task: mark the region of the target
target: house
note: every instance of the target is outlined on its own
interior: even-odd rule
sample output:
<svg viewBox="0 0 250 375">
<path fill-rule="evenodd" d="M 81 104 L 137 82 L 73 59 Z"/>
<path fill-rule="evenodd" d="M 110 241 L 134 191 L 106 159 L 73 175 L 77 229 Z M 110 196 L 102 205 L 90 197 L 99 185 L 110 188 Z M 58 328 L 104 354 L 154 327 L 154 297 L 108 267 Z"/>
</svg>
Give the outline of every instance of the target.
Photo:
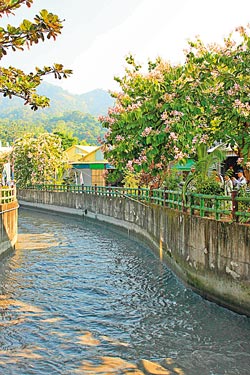
<svg viewBox="0 0 250 375">
<path fill-rule="evenodd" d="M 74 180 L 76 184 L 91 186 L 96 185 L 101 186 L 105 186 L 105 174 L 108 169 L 113 169 L 112 167 L 104 157 L 103 153 L 100 146 L 91 146 L 77 145 L 73 145 L 65 151 L 73 174 Z"/>
<path fill-rule="evenodd" d="M 226 145 L 222 143 L 219 143 L 214 146 L 208 149 L 207 152 L 210 153 L 214 152 L 216 149 L 220 148 L 225 154 L 225 160 L 221 163 L 216 163 L 211 167 L 216 169 L 220 174 L 225 175 L 225 173 L 231 165 L 233 168 L 235 173 L 238 171 L 239 167 L 237 163 L 238 157 L 234 150 L 232 149 L 230 145 Z M 191 169 L 195 164 L 195 160 L 191 159 L 187 159 L 185 163 L 178 162 L 178 163 L 172 165 L 171 168 L 172 168 L 179 172 L 189 172 Z"/>
<path fill-rule="evenodd" d="M 216 168 L 220 174 L 225 175 L 226 172 L 231 166 L 235 174 L 239 171 L 238 170 L 242 168 L 238 165 L 237 161 L 239 157 L 235 151 L 230 145 L 226 145 L 221 143 L 218 143 L 218 144 L 208 150 L 208 154 L 209 153 L 213 152 L 216 148 L 221 148 L 225 153 L 225 160 L 217 165 L 215 165 Z"/>
</svg>

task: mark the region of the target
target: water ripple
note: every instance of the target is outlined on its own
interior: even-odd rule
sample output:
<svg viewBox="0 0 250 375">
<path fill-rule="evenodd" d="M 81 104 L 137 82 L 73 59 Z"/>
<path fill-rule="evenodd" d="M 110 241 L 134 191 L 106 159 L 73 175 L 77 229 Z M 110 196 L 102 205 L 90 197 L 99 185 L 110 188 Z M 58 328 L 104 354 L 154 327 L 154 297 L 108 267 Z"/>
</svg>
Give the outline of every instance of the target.
<svg viewBox="0 0 250 375">
<path fill-rule="evenodd" d="M 16 252 L 4 260 L 0 266 L 0 373 L 5 375 L 54 374 L 66 375 L 81 374 L 118 374 L 141 375 L 145 374 L 190 375 L 250 375 L 250 321 L 246 317 L 235 314 L 203 299 L 184 287 L 173 274 L 153 253 L 150 249 L 114 229 L 92 224 L 88 222 L 71 218 L 23 210 L 20 216 L 20 240 Z"/>
</svg>

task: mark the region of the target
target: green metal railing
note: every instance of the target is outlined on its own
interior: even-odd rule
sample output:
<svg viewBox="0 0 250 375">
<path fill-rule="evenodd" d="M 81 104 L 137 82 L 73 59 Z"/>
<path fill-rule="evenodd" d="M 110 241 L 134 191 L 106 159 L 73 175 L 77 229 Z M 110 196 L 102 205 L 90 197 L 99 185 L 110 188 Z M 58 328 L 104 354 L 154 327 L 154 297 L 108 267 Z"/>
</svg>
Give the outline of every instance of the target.
<svg viewBox="0 0 250 375">
<path fill-rule="evenodd" d="M 189 193 L 183 194 L 182 191 L 175 191 L 163 189 L 130 188 L 107 186 L 95 186 L 73 185 L 32 185 L 25 188 L 29 189 L 56 192 L 63 192 L 80 193 L 113 197 L 120 197 L 147 203 L 154 204 L 178 210 L 202 217 L 212 218 L 216 220 L 231 220 L 243 222 L 250 222 L 250 192 L 242 197 L 235 191 L 229 196 L 203 195 L 205 194 Z"/>
<path fill-rule="evenodd" d="M 3 204 L 12 202 L 16 201 L 16 188 L 14 187 L 8 187 L 2 186 L 4 187 L 0 187 L 0 204 Z"/>
</svg>

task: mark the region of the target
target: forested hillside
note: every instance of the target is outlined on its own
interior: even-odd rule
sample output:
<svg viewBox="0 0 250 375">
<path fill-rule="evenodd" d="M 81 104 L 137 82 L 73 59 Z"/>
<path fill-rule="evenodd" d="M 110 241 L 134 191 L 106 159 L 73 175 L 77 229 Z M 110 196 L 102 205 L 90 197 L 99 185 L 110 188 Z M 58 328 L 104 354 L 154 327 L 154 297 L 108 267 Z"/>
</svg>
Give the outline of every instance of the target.
<svg viewBox="0 0 250 375">
<path fill-rule="evenodd" d="M 52 132 L 59 131 L 70 133 L 75 137 L 79 138 L 80 141 L 85 140 L 90 144 L 97 144 L 97 138 L 103 135 L 105 131 L 102 127 L 97 118 L 100 115 L 106 114 L 108 107 L 113 106 L 113 101 L 108 92 L 101 90 L 96 90 L 80 95 L 75 95 L 71 94 L 59 87 L 44 82 L 38 89 L 40 95 L 44 95 L 50 98 L 50 107 L 33 112 L 30 108 L 25 106 L 22 101 L 17 98 L 11 99 L 0 97 L 0 139 L 4 145 L 5 142 L 12 143 L 15 139 L 28 132 L 33 132 L 37 134 L 46 131 Z"/>
</svg>

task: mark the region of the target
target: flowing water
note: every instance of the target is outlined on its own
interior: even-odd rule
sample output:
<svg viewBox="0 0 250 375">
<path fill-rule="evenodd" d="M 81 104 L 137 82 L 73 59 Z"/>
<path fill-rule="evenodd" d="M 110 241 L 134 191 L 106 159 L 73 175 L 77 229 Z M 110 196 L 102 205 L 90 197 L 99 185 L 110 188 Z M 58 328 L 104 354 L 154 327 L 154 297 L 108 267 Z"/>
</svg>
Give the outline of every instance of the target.
<svg viewBox="0 0 250 375">
<path fill-rule="evenodd" d="M 250 318 L 233 313 L 203 299 L 182 285 L 169 269 L 158 258 L 149 248 L 129 238 L 115 228 L 110 228 L 67 216 L 59 216 L 27 210 L 20 210 L 19 225 L 19 241 L 16 251 L 1 262 L 0 271 L 0 375 L 55 374 L 90 374 L 99 375 L 114 374 L 141 375 L 146 374 L 181 375 L 250 375 Z"/>
</svg>

